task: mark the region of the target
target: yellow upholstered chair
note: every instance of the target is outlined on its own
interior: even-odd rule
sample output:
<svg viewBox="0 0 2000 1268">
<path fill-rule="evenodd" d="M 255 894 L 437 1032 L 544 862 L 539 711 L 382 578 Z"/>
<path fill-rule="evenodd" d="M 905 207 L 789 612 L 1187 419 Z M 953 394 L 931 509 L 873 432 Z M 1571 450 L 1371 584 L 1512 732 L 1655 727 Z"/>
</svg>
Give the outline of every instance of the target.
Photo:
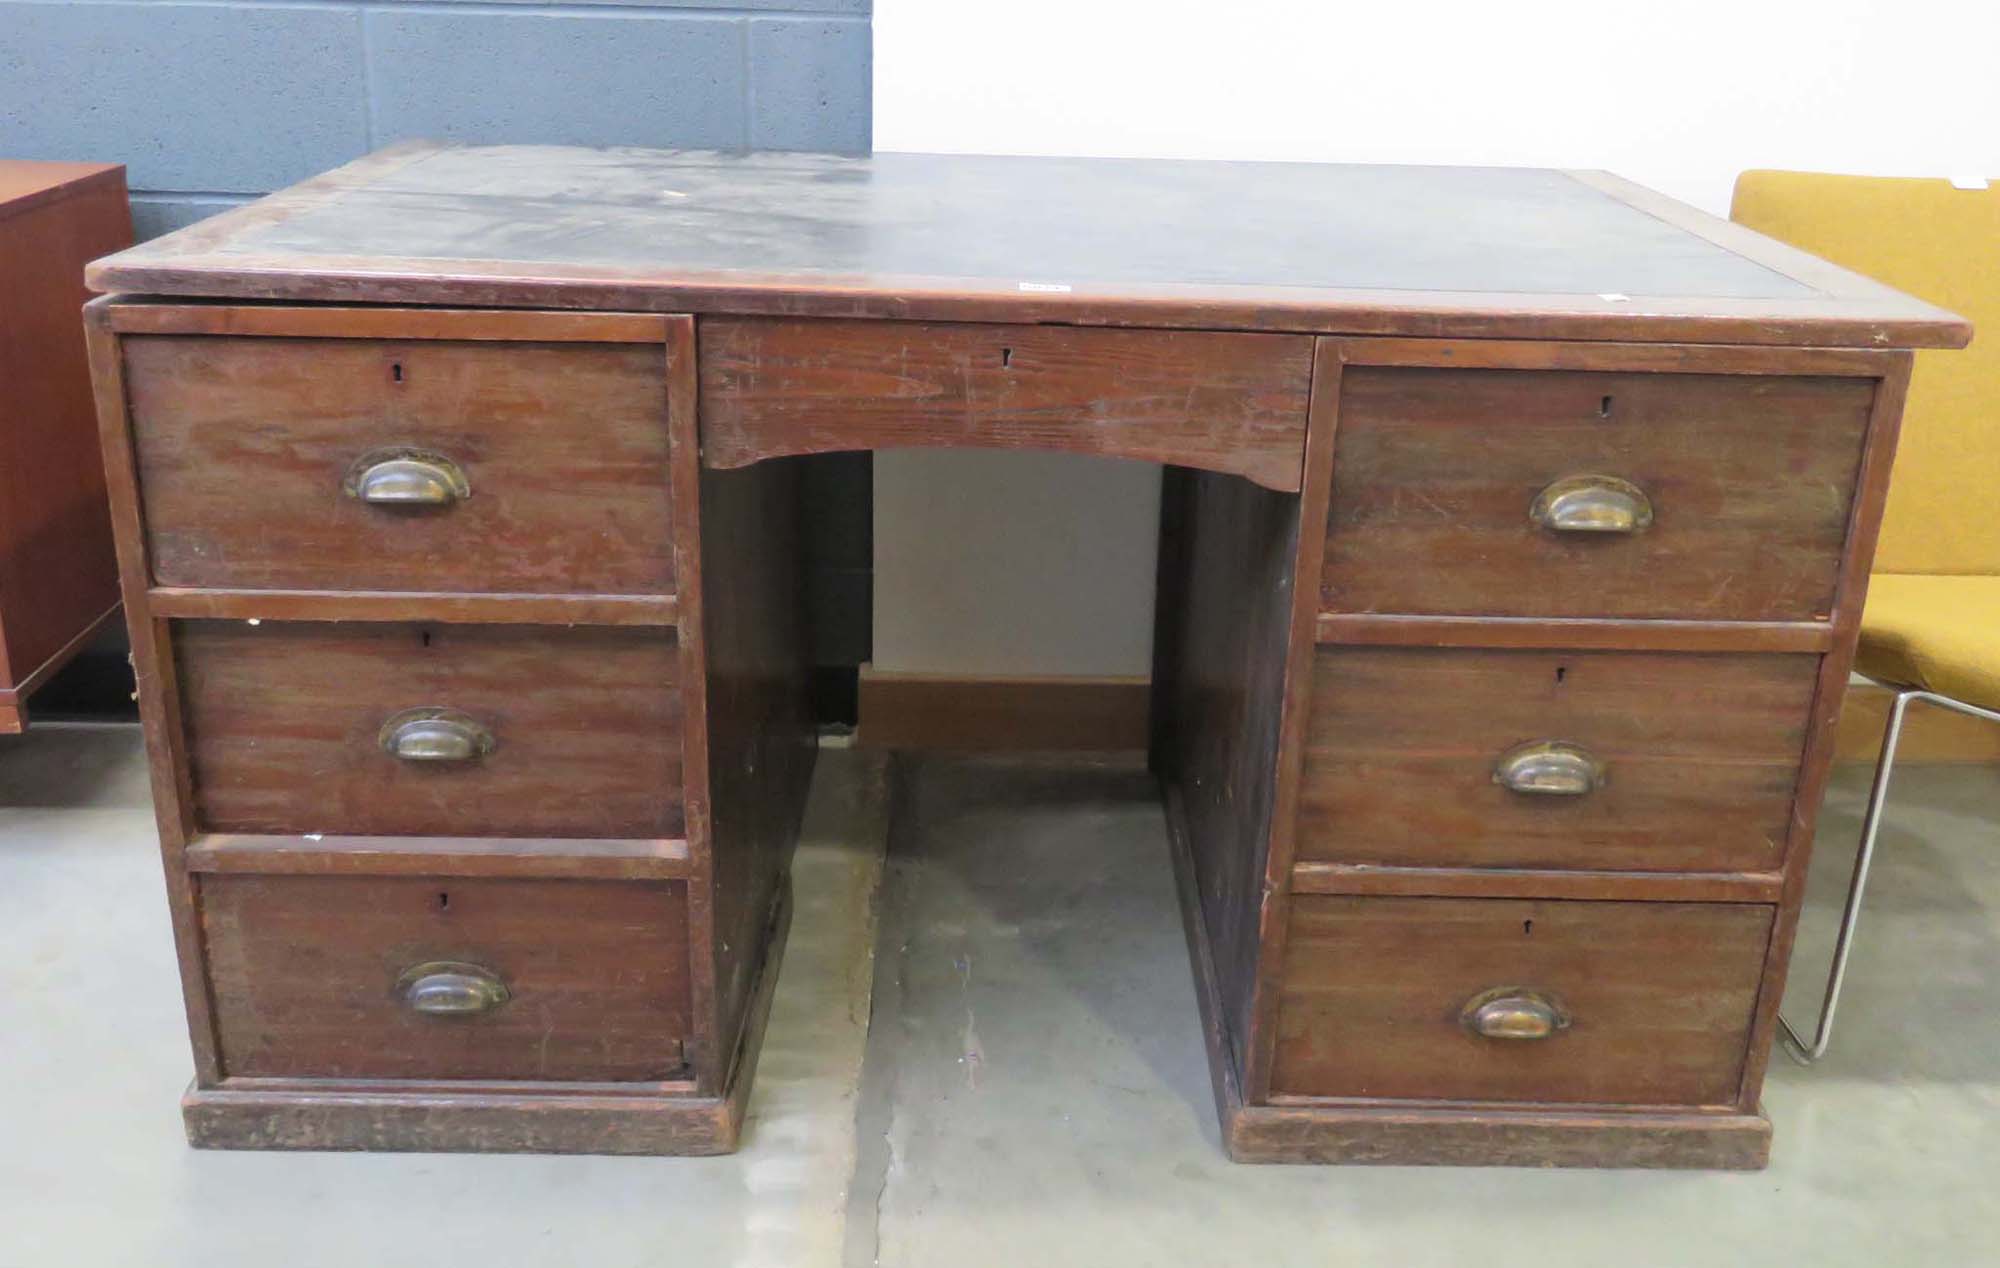
<svg viewBox="0 0 2000 1268">
<path fill-rule="evenodd" d="M 1738 178 L 1732 212 L 1734 220 L 1972 319 L 1976 337 L 1967 351 L 1918 353 L 1863 620 L 1856 670 L 1895 690 L 1816 1033 L 1810 1043 L 1780 1017 L 1787 1048 L 1808 1064 L 1826 1051 L 1907 707 L 1919 700 L 2000 723 L 2000 517 L 1993 504 L 2000 495 L 2000 186 L 1966 190 L 1943 180 L 1852 177 L 1754 170 Z"/>
</svg>

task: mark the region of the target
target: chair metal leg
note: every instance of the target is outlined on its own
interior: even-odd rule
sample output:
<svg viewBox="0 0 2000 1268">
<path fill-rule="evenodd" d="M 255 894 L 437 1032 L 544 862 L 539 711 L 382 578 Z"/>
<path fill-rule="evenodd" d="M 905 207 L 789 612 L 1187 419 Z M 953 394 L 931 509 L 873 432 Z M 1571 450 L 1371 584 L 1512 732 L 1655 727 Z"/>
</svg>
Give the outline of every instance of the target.
<svg viewBox="0 0 2000 1268">
<path fill-rule="evenodd" d="M 1830 975 L 1824 993 L 1814 1037 L 1808 1045 L 1781 1013 L 1778 1018 L 1781 1037 L 1789 1054 L 1801 1065 L 1809 1065 L 1823 1057 L 1829 1046 L 1833 1022 L 1848 965 L 1853 936 L 1887 800 L 1887 794 L 1907 708 L 1913 700 L 1921 700 L 1976 717 L 2000 723 L 2000 712 L 1985 710 L 1937 693 L 1916 689 L 1899 689 L 1891 708 L 1862 829 L 1860 843 L 1836 941 Z"/>
</svg>

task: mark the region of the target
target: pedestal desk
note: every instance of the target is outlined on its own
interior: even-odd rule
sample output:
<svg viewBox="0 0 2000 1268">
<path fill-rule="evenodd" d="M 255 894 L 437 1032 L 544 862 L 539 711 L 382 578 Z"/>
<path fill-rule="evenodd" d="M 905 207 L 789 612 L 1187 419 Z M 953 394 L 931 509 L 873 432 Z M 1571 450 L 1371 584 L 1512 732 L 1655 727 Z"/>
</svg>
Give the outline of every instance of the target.
<svg viewBox="0 0 2000 1268">
<path fill-rule="evenodd" d="M 1121 457 L 1165 466 L 1151 759 L 1165 797 L 1226 1149 L 1239 1159 L 1758 1167 L 1768 1154 L 1760 1090 L 1914 348 L 1963 345 L 1962 320 L 1599 172 L 907 156 L 833 157 L 405 145 L 94 265 L 87 323 L 196 1073 L 184 1110 L 198 1146 L 711 1153 L 735 1146 L 787 925 L 787 872 L 816 744 L 805 704 L 797 475 L 818 453 L 904 446 L 1026 447 Z"/>
</svg>

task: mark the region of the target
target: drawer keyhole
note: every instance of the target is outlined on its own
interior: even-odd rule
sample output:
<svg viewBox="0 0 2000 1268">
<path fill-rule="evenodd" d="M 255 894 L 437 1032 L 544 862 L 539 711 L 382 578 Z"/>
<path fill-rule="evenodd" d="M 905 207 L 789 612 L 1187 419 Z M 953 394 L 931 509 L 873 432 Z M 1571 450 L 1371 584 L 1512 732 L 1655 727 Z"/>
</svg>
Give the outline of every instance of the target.
<svg viewBox="0 0 2000 1268">
<path fill-rule="evenodd" d="M 391 364 L 391 377 L 393 382 L 398 383 L 402 383 L 405 379 L 404 365 L 399 361 Z"/>
<path fill-rule="evenodd" d="M 1613 395 L 1606 395 L 1601 398 L 1598 410 L 1598 418 L 1603 419 L 1609 419 L 1612 414 L 1614 399 Z"/>
<path fill-rule="evenodd" d="M 438 891 L 436 898 L 437 906 L 440 911 L 448 910 L 450 905 L 450 896 L 448 891 Z"/>
<path fill-rule="evenodd" d="M 1559 686 L 1565 681 L 1567 673 L 1567 666 L 1558 666 L 1555 671 L 1555 681 Z"/>
<path fill-rule="evenodd" d="M 1524 936 L 1532 936 L 1533 922 L 1531 918 L 1523 920 L 1523 930 Z"/>
<path fill-rule="evenodd" d="M 1012 349 L 1003 347 L 1001 351 L 1001 364 L 1003 368 L 1011 368 Z"/>
</svg>

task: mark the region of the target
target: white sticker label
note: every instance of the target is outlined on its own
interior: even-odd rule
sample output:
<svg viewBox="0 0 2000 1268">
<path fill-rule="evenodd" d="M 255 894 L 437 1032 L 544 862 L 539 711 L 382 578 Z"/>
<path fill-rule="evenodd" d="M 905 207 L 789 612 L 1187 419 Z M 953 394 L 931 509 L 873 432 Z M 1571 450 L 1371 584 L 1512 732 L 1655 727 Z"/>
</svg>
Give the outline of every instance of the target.
<svg viewBox="0 0 2000 1268">
<path fill-rule="evenodd" d="M 1982 191 L 1989 188 L 1989 182 L 1986 178 L 1966 173 L 1958 173 L 1950 176 L 1950 183 L 1957 189 L 1972 191 Z"/>
<path fill-rule="evenodd" d="M 1629 303 L 1631 298 L 1627 295 L 1622 293 L 1600 293 L 1597 297 L 1608 303 Z"/>
<path fill-rule="evenodd" d="M 1068 293 L 1072 291 L 1072 286 L 1068 284 L 1040 282 L 1019 282 L 1018 289 L 1023 292 L 1040 293 Z"/>
</svg>

